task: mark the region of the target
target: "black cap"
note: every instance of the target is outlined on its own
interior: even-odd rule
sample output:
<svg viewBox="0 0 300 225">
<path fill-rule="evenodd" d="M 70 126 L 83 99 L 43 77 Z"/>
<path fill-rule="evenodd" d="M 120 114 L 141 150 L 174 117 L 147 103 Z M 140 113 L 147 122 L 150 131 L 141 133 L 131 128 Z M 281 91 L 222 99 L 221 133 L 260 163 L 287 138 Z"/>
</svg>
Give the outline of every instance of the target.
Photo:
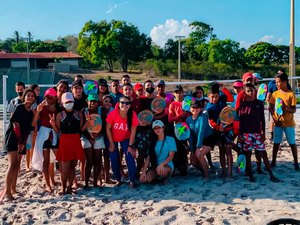
<svg viewBox="0 0 300 225">
<path fill-rule="evenodd" d="M 78 86 L 84 87 L 83 86 L 83 84 L 81 80 L 75 80 L 77 81 L 73 81 L 71 87 L 72 88 Z"/>
<path fill-rule="evenodd" d="M 183 91 L 183 89 L 181 85 L 176 85 L 174 91 Z"/>
<path fill-rule="evenodd" d="M 191 103 L 190 107 L 192 108 L 196 107 L 194 108 L 201 108 L 201 102 L 196 100 L 196 101 Z"/>
<path fill-rule="evenodd" d="M 105 79 L 101 78 L 98 80 L 98 85 L 101 86 L 107 86 L 107 81 Z"/>
</svg>

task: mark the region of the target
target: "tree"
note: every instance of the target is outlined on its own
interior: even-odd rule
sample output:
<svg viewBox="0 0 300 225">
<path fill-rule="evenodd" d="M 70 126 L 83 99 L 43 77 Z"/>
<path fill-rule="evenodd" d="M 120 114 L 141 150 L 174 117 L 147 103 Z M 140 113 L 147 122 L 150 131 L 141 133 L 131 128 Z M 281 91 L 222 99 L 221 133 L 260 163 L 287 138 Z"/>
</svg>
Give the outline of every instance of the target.
<svg viewBox="0 0 300 225">
<path fill-rule="evenodd" d="M 52 42 L 46 42 L 38 40 L 39 41 L 33 42 L 31 43 L 32 47 L 31 48 L 31 52 L 65 52 L 67 51 L 65 47 L 60 43 L 56 41 Z"/>
<path fill-rule="evenodd" d="M 15 39 L 16 44 L 19 44 L 20 39 L 20 35 L 18 31 L 14 31 L 13 35 Z"/>
<path fill-rule="evenodd" d="M 255 44 L 250 46 L 245 53 L 246 60 L 251 64 L 257 64 L 270 65 L 273 61 L 274 57 L 277 53 L 277 51 L 276 47 L 269 43 L 263 42 L 259 42 Z"/>
<path fill-rule="evenodd" d="M 74 35 L 68 35 L 64 37 L 58 37 L 58 39 L 57 40 L 68 50 L 66 51 L 77 52 L 78 42 L 78 37 Z"/>
</svg>

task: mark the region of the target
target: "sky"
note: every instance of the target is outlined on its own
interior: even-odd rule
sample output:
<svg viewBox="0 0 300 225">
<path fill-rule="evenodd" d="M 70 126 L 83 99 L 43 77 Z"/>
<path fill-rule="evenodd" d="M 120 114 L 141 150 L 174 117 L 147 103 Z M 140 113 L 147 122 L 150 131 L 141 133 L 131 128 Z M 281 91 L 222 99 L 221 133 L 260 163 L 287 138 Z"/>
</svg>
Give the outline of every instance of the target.
<svg viewBox="0 0 300 225">
<path fill-rule="evenodd" d="M 239 42 L 241 47 L 247 48 L 252 44 L 261 41 L 277 44 L 289 45 L 290 27 L 290 0 L 110 0 L 7 0 L 0 0 L 1 9 L 0 18 L 0 39 L 5 39 L 13 36 L 13 31 L 18 31 L 20 35 L 25 37 L 28 30 L 33 34 L 33 38 L 43 40 L 56 39 L 60 36 L 73 35 L 77 35 L 87 21 L 91 20 L 97 22 L 104 20 L 124 20 L 138 27 L 139 31 L 147 35 L 152 38 L 153 42 L 163 47 L 165 42 L 169 39 L 175 39 L 175 36 L 180 35 L 187 37 L 191 31 L 188 25 L 194 21 L 199 21 L 210 25 L 219 39 L 223 40 L 228 38 L 233 40 Z M 300 29 L 300 0 L 295 0 L 295 45 L 300 47 Z"/>
</svg>

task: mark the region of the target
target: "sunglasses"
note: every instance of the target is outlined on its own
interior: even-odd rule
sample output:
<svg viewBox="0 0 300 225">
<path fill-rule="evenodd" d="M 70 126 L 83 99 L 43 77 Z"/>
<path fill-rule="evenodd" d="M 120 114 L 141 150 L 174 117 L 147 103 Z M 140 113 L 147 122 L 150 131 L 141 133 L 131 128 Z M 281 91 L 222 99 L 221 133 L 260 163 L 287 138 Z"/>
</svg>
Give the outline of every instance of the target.
<svg viewBox="0 0 300 225">
<path fill-rule="evenodd" d="M 120 101 L 120 104 L 126 105 L 130 105 L 132 103 L 128 102 Z"/>
</svg>

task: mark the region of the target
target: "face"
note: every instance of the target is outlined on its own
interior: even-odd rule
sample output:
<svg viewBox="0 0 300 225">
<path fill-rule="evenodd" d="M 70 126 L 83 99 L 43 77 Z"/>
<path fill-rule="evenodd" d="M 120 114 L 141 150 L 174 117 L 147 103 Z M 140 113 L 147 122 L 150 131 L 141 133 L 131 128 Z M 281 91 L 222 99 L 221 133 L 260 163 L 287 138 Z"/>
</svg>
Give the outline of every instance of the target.
<svg viewBox="0 0 300 225">
<path fill-rule="evenodd" d="M 112 82 L 111 85 L 111 89 L 113 93 L 117 93 L 119 90 L 119 83 L 117 82 Z"/>
<path fill-rule="evenodd" d="M 56 97 L 48 95 L 46 97 L 45 95 L 45 100 L 46 98 L 47 105 L 51 105 L 55 104 L 56 101 Z"/>
<path fill-rule="evenodd" d="M 164 128 L 162 127 L 157 126 L 153 128 L 156 135 L 159 136 L 162 134 L 163 134 L 164 130 Z"/>
<path fill-rule="evenodd" d="M 122 83 L 123 85 L 129 83 L 130 83 L 130 78 L 125 77 L 123 78 L 122 79 Z"/>
<path fill-rule="evenodd" d="M 109 99 L 108 97 L 104 99 L 102 103 L 103 103 L 103 105 L 106 109 L 110 109 L 112 107 L 112 103 L 110 97 Z"/>
<path fill-rule="evenodd" d="M 146 83 L 145 84 L 145 89 L 148 88 L 154 87 L 153 83 L 149 82 L 148 82 Z"/>
<path fill-rule="evenodd" d="M 67 92 L 67 85 L 64 83 L 60 83 L 57 87 L 57 92 L 60 97 L 62 94 Z"/>
<path fill-rule="evenodd" d="M 123 92 L 124 96 L 131 97 L 133 92 L 132 87 L 127 85 L 125 86 L 123 86 Z"/>
<path fill-rule="evenodd" d="M 128 99 L 124 98 L 120 98 L 119 105 L 120 110 L 123 111 L 128 111 L 131 105 L 131 104 Z"/>
<path fill-rule="evenodd" d="M 76 97 L 81 97 L 83 92 L 83 90 L 82 86 L 78 85 L 79 86 L 76 86 L 72 88 L 72 92 L 75 98 Z"/>
<path fill-rule="evenodd" d="M 219 98 L 219 94 L 217 93 L 210 93 L 209 96 L 210 102 L 214 104 L 216 104 L 217 103 Z"/>
<path fill-rule="evenodd" d="M 143 88 L 136 90 L 136 95 L 138 96 L 142 96 L 144 92 L 143 93 Z"/>
<path fill-rule="evenodd" d="M 15 90 L 17 93 L 22 92 L 24 92 L 24 88 L 21 84 L 20 86 L 17 86 L 16 85 Z"/>
<path fill-rule="evenodd" d="M 201 90 L 197 90 L 196 98 L 200 98 L 199 99 L 203 97 L 203 91 Z"/>
<path fill-rule="evenodd" d="M 89 100 L 88 103 L 88 108 L 90 109 L 94 109 L 98 107 L 98 101 L 94 100 Z"/>
<path fill-rule="evenodd" d="M 165 86 L 161 84 L 156 87 L 158 94 L 161 94 L 165 92 Z"/>
<path fill-rule="evenodd" d="M 25 103 L 32 104 L 33 104 L 35 100 L 35 96 L 33 92 L 30 91 L 26 93 L 28 94 L 25 95 L 25 100 L 24 98 Z"/>
<path fill-rule="evenodd" d="M 37 97 L 38 96 L 40 95 L 40 87 L 36 87 L 34 90 L 34 91 Z"/>
<path fill-rule="evenodd" d="M 255 98 L 255 92 L 254 88 L 250 87 L 246 87 L 245 90 L 246 95 L 252 99 Z"/>
<path fill-rule="evenodd" d="M 255 82 L 254 78 L 248 78 L 244 83 L 244 84 L 249 83 L 254 84 Z"/>
<path fill-rule="evenodd" d="M 287 84 L 287 82 L 285 81 L 283 81 L 279 78 L 275 78 L 276 85 L 277 89 L 280 89 L 278 90 L 286 88 Z"/>
<path fill-rule="evenodd" d="M 177 100 L 182 100 L 183 98 L 183 91 L 179 90 L 175 90 L 177 91 L 174 91 L 174 95 Z"/>
<path fill-rule="evenodd" d="M 103 85 L 99 86 L 99 92 L 101 93 L 105 93 L 107 91 L 108 87 L 106 85 Z"/>
<path fill-rule="evenodd" d="M 200 113 L 201 109 L 200 107 L 191 107 L 190 111 L 192 115 L 198 115 Z"/>
</svg>

